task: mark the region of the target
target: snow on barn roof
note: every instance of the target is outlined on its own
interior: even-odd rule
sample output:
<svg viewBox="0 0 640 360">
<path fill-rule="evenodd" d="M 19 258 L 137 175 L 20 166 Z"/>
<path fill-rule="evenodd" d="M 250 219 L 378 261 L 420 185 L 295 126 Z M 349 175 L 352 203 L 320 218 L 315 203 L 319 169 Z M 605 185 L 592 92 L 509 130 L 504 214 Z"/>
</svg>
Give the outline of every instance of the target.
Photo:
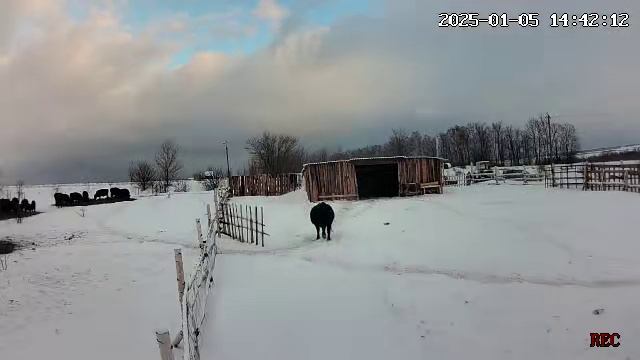
<svg viewBox="0 0 640 360">
<path fill-rule="evenodd" d="M 365 161 L 388 160 L 411 159 L 435 159 L 445 161 L 446 159 L 440 157 L 426 156 L 383 156 L 379 157 L 367 157 L 353 158 L 341 160 L 336 160 L 321 162 L 309 163 L 303 164 L 303 171 L 307 166 L 312 165 L 327 164 L 331 163 L 350 162 Z"/>
</svg>

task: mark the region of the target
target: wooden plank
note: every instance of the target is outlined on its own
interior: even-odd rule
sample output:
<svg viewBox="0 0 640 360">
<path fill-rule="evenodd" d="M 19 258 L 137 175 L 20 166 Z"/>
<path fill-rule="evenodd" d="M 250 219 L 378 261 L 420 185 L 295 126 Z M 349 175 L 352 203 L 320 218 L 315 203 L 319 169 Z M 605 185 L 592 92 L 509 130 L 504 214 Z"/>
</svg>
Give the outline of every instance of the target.
<svg viewBox="0 0 640 360">
<path fill-rule="evenodd" d="M 319 196 L 320 201 L 321 200 L 334 199 L 339 199 L 352 197 L 356 197 L 358 195 L 354 194 L 346 194 L 344 195 L 333 195 Z"/>
<path fill-rule="evenodd" d="M 254 211 L 255 217 L 254 215 L 255 223 L 255 227 L 254 225 L 255 231 L 255 245 L 258 246 L 258 231 L 259 233 L 258 226 L 258 219 L 257 206 L 254 206 Z"/>
<path fill-rule="evenodd" d="M 253 240 L 252 223 L 252 214 L 251 207 L 247 205 L 245 205 L 245 209 L 247 216 L 247 230 L 246 228 L 247 234 L 247 240 L 252 244 L 253 244 Z"/>
</svg>

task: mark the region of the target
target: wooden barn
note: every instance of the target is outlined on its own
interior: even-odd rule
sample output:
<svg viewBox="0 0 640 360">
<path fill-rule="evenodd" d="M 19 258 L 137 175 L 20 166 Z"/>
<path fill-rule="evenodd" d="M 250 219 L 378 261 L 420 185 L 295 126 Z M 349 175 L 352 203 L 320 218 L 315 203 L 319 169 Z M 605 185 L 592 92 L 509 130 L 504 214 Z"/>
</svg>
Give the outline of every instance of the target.
<svg viewBox="0 0 640 360">
<path fill-rule="evenodd" d="M 443 181 L 442 175 L 443 159 L 431 157 L 375 157 L 307 164 L 303 168 L 304 182 L 309 200 L 313 202 L 328 200 L 354 200 L 381 197 L 408 196 L 430 193 L 442 193 Z"/>
</svg>

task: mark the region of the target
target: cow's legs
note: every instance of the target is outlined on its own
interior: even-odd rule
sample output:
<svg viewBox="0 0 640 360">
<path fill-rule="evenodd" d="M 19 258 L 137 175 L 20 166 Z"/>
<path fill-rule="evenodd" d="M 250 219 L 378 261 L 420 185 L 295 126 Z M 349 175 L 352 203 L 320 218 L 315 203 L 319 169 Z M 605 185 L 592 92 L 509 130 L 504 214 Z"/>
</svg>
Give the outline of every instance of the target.
<svg viewBox="0 0 640 360">
<path fill-rule="evenodd" d="M 327 228 L 327 241 L 331 240 L 331 235 L 330 237 L 331 229 L 331 225 L 328 225 Z"/>
<path fill-rule="evenodd" d="M 325 239 L 326 237 L 326 227 L 324 226 L 322 226 L 322 238 Z"/>
<path fill-rule="evenodd" d="M 320 227 L 316 225 L 315 225 L 317 233 L 317 237 L 316 240 L 320 239 Z"/>
</svg>

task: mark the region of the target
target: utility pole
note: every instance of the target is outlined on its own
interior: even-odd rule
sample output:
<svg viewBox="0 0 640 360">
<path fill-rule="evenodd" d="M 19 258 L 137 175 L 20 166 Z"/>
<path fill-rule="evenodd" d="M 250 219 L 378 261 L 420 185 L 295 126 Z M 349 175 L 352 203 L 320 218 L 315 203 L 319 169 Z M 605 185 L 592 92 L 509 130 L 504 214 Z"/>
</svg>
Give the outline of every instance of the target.
<svg viewBox="0 0 640 360">
<path fill-rule="evenodd" d="M 553 149 L 552 141 L 551 124 L 551 117 L 549 113 L 547 111 L 545 118 L 547 122 L 548 138 L 548 159 L 549 163 L 553 163 L 552 151 Z"/>
<path fill-rule="evenodd" d="M 226 155 L 227 165 L 227 174 L 229 180 L 231 176 L 230 172 L 229 157 L 228 147 L 228 143 L 226 140 L 223 142 L 225 146 Z"/>
</svg>

